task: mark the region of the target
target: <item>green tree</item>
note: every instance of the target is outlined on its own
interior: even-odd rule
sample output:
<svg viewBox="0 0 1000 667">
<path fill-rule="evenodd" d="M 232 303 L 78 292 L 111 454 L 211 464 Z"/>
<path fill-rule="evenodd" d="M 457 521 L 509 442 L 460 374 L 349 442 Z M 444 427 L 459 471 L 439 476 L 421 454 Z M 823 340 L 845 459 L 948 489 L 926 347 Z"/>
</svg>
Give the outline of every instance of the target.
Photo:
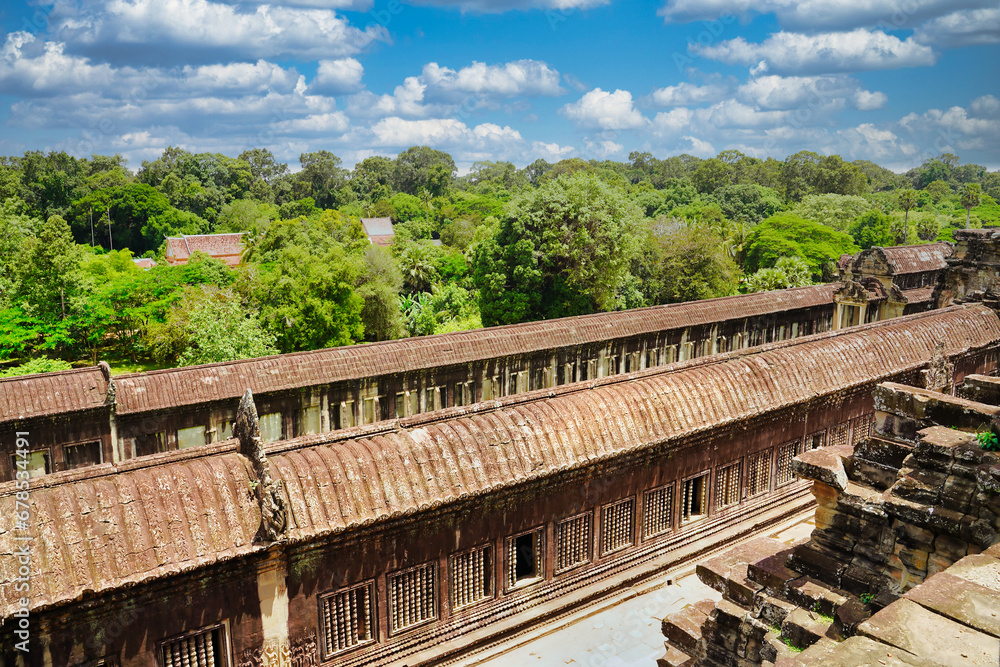
<svg viewBox="0 0 1000 667">
<path fill-rule="evenodd" d="M 960 204 L 966 211 L 966 229 L 969 229 L 970 221 L 971 209 L 979 206 L 982 200 L 982 191 L 980 185 L 975 183 L 963 185 L 959 192 L 960 198 Z"/>
<path fill-rule="evenodd" d="M 378 341 L 395 339 L 405 335 L 405 330 L 399 303 L 399 296 L 403 286 L 403 277 L 399 267 L 389 252 L 378 246 L 372 245 L 365 251 L 363 272 L 360 278 L 357 293 L 364 303 L 361 312 L 365 341 Z"/>
<path fill-rule="evenodd" d="M 744 293 L 778 290 L 804 286 L 812 284 L 809 266 L 801 257 L 793 256 L 779 258 L 774 267 L 762 268 L 744 279 L 741 286 Z"/>
<path fill-rule="evenodd" d="M 12 377 L 23 375 L 69 370 L 72 366 L 67 362 L 62 360 L 43 357 L 39 357 L 16 366 L 0 369 L 0 378 Z"/>
<path fill-rule="evenodd" d="M 751 232 L 747 247 L 747 271 L 752 273 L 762 268 L 774 267 L 781 257 L 800 257 L 805 261 L 814 280 L 821 280 L 833 274 L 833 262 L 843 254 L 853 253 L 859 250 L 849 235 L 832 229 L 819 223 L 804 219 L 790 212 L 783 212 L 763 221 Z"/>
<path fill-rule="evenodd" d="M 632 265 L 632 274 L 641 279 L 646 301 L 652 305 L 697 300 L 735 294 L 740 271 L 726 250 L 724 241 L 709 227 L 697 224 L 689 225 L 676 221 L 663 221 L 652 224 L 643 245 L 643 251 Z"/>
<path fill-rule="evenodd" d="M 473 266 L 483 323 L 489 325 L 578 314 L 614 308 L 616 294 L 637 249 L 637 235 L 640 229 L 641 211 L 619 189 L 608 185 L 592 174 L 580 173 L 551 179 L 537 190 L 523 193 L 512 200 L 493 237 L 476 245 Z"/>
<path fill-rule="evenodd" d="M 151 335 L 152 348 L 156 359 L 174 361 L 180 366 L 253 358 L 277 353 L 274 334 L 264 330 L 258 321 L 242 303 L 239 297 L 231 291 L 202 286 L 195 288 L 188 288 L 170 311 L 165 323 L 154 325 Z"/>
<path fill-rule="evenodd" d="M 872 210 L 858 217 L 849 228 L 850 235 L 862 249 L 868 249 L 874 246 L 887 247 L 895 245 L 896 235 L 891 220 L 888 215 L 880 211 Z"/>
<path fill-rule="evenodd" d="M 871 205 L 865 198 L 855 195 L 842 195 L 831 193 L 814 195 L 805 195 L 798 204 L 793 207 L 792 212 L 800 217 L 820 223 L 842 232 L 846 231 L 850 223 L 860 215 L 871 209 Z"/>
<path fill-rule="evenodd" d="M 730 220 L 740 220 L 751 224 L 755 224 L 781 210 L 783 204 L 778 194 L 769 188 L 754 184 L 742 184 L 721 187 L 713 193 L 725 217 Z"/>
<path fill-rule="evenodd" d="M 423 189 L 430 191 L 434 197 L 442 194 L 449 187 L 456 170 L 453 158 L 447 153 L 424 146 L 415 146 L 407 149 L 399 154 L 394 162 L 392 178 L 393 190 L 415 196 Z"/>
<path fill-rule="evenodd" d="M 911 188 L 907 188 L 898 191 L 897 196 L 897 202 L 899 206 L 904 212 L 903 235 L 903 243 L 908 243 L 908 232 L 909 212 L 918 205 L 919 199 L 917 192 Z"/>
</svg>

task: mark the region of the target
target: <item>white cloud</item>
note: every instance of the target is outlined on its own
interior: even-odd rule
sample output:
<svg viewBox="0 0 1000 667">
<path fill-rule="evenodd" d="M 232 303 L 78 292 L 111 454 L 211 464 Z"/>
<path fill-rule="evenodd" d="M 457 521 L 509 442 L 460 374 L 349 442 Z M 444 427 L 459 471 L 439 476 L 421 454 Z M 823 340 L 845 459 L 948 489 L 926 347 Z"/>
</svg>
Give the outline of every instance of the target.
<svg viewBox="0 0 1000 667">
<path fill-rule="evenodd" d="M 616 155 L 620 155 L 624 150 L 624 146 L 610 139 L 604 139 L 592 140 L 588 137 L 584 137 L 585 148 L 588 153 L 598 158 L 604 159 L 608 159 Z"/>
<path fill-rule="evenodd" d="M 385 146 L 402 147 L 416 145 L 480 147 L 487 144 L 501 145 L 511 142 L 522 143 L 523 139 L 519 132 L 510 128 L 487 123 L 470 129 L 465 123 L 452 118 L 412 120 L 395 117 L 389 117 L 379 121 L 372 126 L 371 132 L 378 145 Z"/>
<path fill-rule="evenodd" d="M 421 5 L 456 8 L 464 12 L 487 13 L 500 13 L 512 10 L 528 10 L 532 9 L 553 10 L 560 12 L 567 12 L 592 8 L 609 4 L 610 0 L 410 0 L 412 4 Z"/>
<path fill-rule="evenodd" d="M 738 88 L 737 97 L 747 103 L 770 109 L 783 109 L 806 108 L 812 113 L 822 113 L 841 110 L 848 101 L 858 110 L 870 110 L 880 108 L 887 102 L 887 97 L 884 93 L 865 90 L 857 80 L 844 76 L 785 76 L 769 75 L 752 78 Z"/>
<path fill-rule="evenodd" d="M 930 21 L 920 26 L 914 35 L 915 40 L 922 43 L 948 47 L 957 47 L 981 44 L 992 44 L 1000 42 L 1000 8 L 995 6 L 990 8 L 973 10 L 958 11 Z"/>
<path fill-rule="evenodd" d="M 354 54 L 366 48 L 375 40 L 388 40 L 388 31 L 373 22 L 363 30 L 351 26 L 347 20 L 329 9 L 298 8 L 264 4 L 253 7 L 200 0 L 111 0 L 105 3 L 96 3 L 94 7 L 63 1 L 58 4 L 50 16 L 51 28 L 69 44 L 114 59 L 133 60 L 148 56 L 164 63 L 177 57 L 186 61 L 212 53 L 223 53 L 238 57 L 267 58 L 272 57 L 327 58 Z"/>
<path fill-rule="evenodd" d="M 782 32 L 772 34 L 762 43 L 749 43 L 741 37 L 714 45 L 703 46 L 693 43 L 690 48 L 699 55 L 729 64 L 753 65 L 766 60 L 768 71 L 789 74 L 837 73 L 934 65 L 936 56 L 930 47 L 915 42 L 912 37 L 902 40 L 882 32 L 858 29 L 848 32 L 809 34 Z"/>
<path fill-rule="evenodd" d="M 970 108 L 974 115 L 981 118 L 995 118 L 1000 117 L 1000 101 L 997 97 L 988 94 L 977 98 L 972 101 Z"/>
<path fill-rule="evenodd" d="M 935 143 L 935 148 L 944 146 L 934 154 L 963 150 L 997 150 L 1000 146 L 1000 118 L 989 115 L 989 102 L 978 97 L 974 109 L 971 104 L 969 110 L 959 106 L 954 106 L 946 110 L 930 109 L 922 114 L 910 113 L 900 120 L 900 126 L 911 133 L 916 140 Z"/>
<path fill-rule="evenodd" d="M 708 158 L 717 155 L 717 151 L 712 144 L 708 142 L 693 136 L 684 136 L 683 139 L 691 144 L 685 152 L 698 157 Z"/>
<path fill-rule="evenodd" d="M 302 132 L 309 133 L 334 133 L 341 134 L 347 131 L 351 123 L 343 112 L 336 111 L 331 113 L 314 114 L 299 118 L 273 123 L 272 128 L 276 133 L 289 134 Z"/>
<path fill-rule="evenodd" d="M 736 16 L 746 23 L 756 16 L 773 13 L 782 27 L 806 30 L 836 30 L 863 27 L 877 27 L 889 30 L 910 27 L 960 9 L 986 8 L 995 5 L 995 0 L 921 0 L 912 2 L 902 0 L 667 0 L 657 13 L 668 22 L 717 21 L 720 26 L 733 26 Z"/>
<path fill-rule="evenodd" d="M 517 96 L 557 96 L 565 92 L 559 84 L 560 78 L 559 72 L 540 61 L 530 60 L 518 60 L 499 65 L 487 65 L 481 62 L 475 62 L 456 71 L 433 62 L 424 66 L 421 79 L 429 86 L 443 91 L 484 96 L 512 97 Z"/>
<path fill-rule="evenodd" d="M 333 60 L 320 60 L 317 69 L 317 73 L 310 86 L 314 92 L 334 95 L 359 90 L 362 86 L 362 81 L 364 70 L 363 65 L 357 60 L 353 58 L 344 58 Z"/>
<path fill-rule="evenodd" d="M 92 65 L 88 59 L 65 54 L 63 44 L 43 41 L 26 32 L 20 31 L 8 34 L 0 53 L 0 84 L 6 94 L 16 93 L 27 96 L 63 94 L 106 87 L 115 83 L 116 76 L 127 77 L 135 75 L 135 69 L 117 73 L 107 64 Z"/>
<path fill-rule="evenodd" d="M 651 94 L 651 103 L 665 107 L 694 105 L 717 102 L 729 93 L 728 87 L 717 84 L 709 84 L 701 86 L 687 82 L 683 82 L 679 84 L 658 89 Z"/>
<path fill-rule="evenodd" d="M 557 143 L 547 143 L 538 141 L 534 141 L 531 146 L 530 154 L 537 158 L 541 158 L 551 162 L 556 162 L 569 157 L 576 152 L 575 148 L 571 146 L 562 146 Z"/>
<path fill-rule="evenodd" d="M 652 123 L 655 133 L 660 134 L 677 134 L 685 130 L 690 124 L 694 116 L 694 111 L 684 107 L 679 107 L 667 112 L 662 112 L 657 114 Z"/>
<path fill-rule="evenodd" d="M 565 105 L 560 112 L 579 126 L 612 130 L 634 129 L 644 126 L 648 121 L 634 108 L 631 92 L 619 89 L 613 92 L 607 92 L 598 87 L 583 95 L 577 102 Z"/>
<path fill-rule="evenodd" d="M 184 67 L 181 83 L 185 92 L 200 91 L 210 91 L 216 94 L 223 91 L 248 93 L 291 92 L 297 84 L 300 77 L 294 69 L 286 69 L 264 60 L 259 60 L 255 63 L 242 63 L 238 62 L 194 67 Z"/>
<path fill-rule="evenodd" d="M 853 128 L 847 128 L 837 131 L 831 144 L 826 151 L 852 157 L 862 156 L 872 160 L 899 159 L 900 157 L 914 155 L 919 150 L 914 144 L 902 141 L 893 131 L 883 128 L 877 128 L 874 124 L 866 123 Z"/>
</svg>

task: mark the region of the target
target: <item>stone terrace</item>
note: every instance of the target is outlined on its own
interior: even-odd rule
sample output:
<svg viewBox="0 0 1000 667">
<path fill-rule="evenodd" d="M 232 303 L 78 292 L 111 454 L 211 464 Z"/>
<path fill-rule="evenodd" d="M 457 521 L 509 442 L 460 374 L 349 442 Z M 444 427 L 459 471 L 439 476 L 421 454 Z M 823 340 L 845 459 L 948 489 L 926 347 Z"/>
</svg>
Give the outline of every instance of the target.
<svg viewBox="0 0 1000 667">
<path fill-rule="evenodd" d="M 850 667 L 857 665 L 1000 665 L 1000 454 L 983 449 L 975 433 L 995 432 L 1000 424 L 1000 407 L 919 388 L 884 382 L 875 391 L 877 415 L 875 435 L 860 444 L 804 452 L 793 463 L 797 475 L 811 480 L 818 505 L 812 538 L 792 547 L 767 537 L 745 544 L 697 566 L 700 579 L 724 596 L 720 603 L 695 603 L 663 620 L 667 652 L 659 661 L 660 666 L 722 665 L 740 667 L 751 665 Z M 996 399 L 1000 394 L 997 378 L 968 376 L 958 393 Z"/>
</svg>

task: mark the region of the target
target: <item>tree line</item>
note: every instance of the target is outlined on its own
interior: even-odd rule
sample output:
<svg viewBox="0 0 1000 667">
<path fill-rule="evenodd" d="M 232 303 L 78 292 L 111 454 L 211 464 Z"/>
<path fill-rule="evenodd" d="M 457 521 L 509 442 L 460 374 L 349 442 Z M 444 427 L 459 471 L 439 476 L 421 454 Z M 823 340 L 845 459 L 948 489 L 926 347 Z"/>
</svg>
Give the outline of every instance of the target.
<svg viewBox="0 0 1000 667">
<path fill-rule="evenodd" d="M 949 240 L 954 228 L 1000 225 L 1000 174 L 944 153 L 901 175 L 873 163 L 802 151 L 782 160 L 761 160 L 729 149 L 708 160 L 685 155 L 662 158 L 634 151 L 627 162 L 568 159 L 553 164 L 539 159 L 521 169 L 509 162 L 478 162 L 462 177 L 449 153 L 417 145 L 392 158 L 374 155 L 347 170 L 329 150 L 301 154 L 296 171 L 265 149 L 248 150 L 235 157 L 170 148 L 132 172 L 120 155 L 79 159 L 59 151 L 0 158 L 0 365 L 0 374 L 61 368 L 108 358 L 117 371 L 217 361 L 667 303 L 803 285 L 833 279 L 836 258 L 861 248 Z M 170 235 L 245 232 L 244 257 L 235 270 L 198 253 L 183 267 L 164 263 L 165 238 Z M 389 250 L 370 244 L 360 224 L 362 217 L 391 217 L 397 239 Z M 158 266 L 141 270 L 132 259 L 152 257 Z"/>
</svg>

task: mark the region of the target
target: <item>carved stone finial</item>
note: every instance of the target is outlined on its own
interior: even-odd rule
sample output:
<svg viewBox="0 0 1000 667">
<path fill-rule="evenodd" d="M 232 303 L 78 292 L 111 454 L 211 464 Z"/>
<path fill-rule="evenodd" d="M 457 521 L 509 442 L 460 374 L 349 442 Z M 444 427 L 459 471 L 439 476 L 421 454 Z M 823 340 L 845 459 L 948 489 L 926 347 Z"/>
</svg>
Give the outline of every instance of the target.
<svg viewBox="0 0 1000 667">
<path fill-rule="evenodd" d="M 932 391 L 951 394 L 953 388 L 954 366 L 949 360 L 945 350 L 943 341 L 938 341 L 933 348 L 928 368 L 922 372 L 925 388 Z"/>
<path fill-rule="evenodd" d="M 270 466 L 265 454 L 259 427 L 259 420 L 251 391 L 247 389 L 240 402 L 233 428 L 233 434 L 239 441 L 239 453 L 247 458 L 251 463 L 256 481 L 256 485 L 253 490 L 261 512 L 261 525 L 254 541 L 276 541 L 284 532 L 287 520 L 284 500 L 280 491 L 280 482 L 275 482 L 270 473 Z"/>
</svg>

